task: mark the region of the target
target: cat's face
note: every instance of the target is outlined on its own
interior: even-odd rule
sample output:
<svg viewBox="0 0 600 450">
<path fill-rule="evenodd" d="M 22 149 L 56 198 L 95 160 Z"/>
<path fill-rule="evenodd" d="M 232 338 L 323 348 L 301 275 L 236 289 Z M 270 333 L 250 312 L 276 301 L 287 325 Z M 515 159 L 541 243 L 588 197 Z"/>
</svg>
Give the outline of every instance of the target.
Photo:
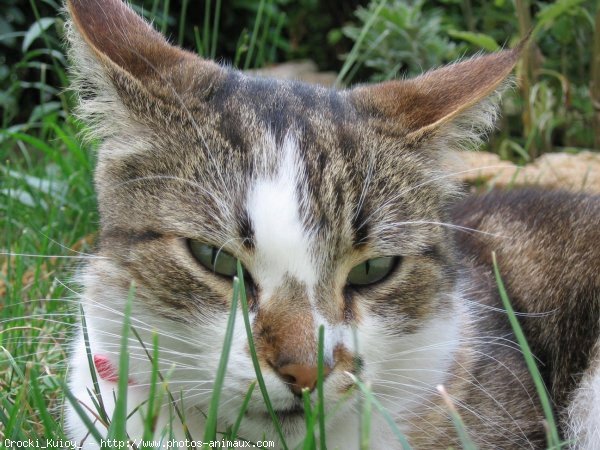
<svg viewBox="0 0 600 450">
<path fill-rule="evenodd" d="M 287 82 L 254 78 L 208 63 L 172 47 L 122 5 L 115 0 L 106 3 L 101 15 L 92 2 L 74 1 L 69 4 L 75 25 L 71 35 L 80 88 L 86 91 L 81 108 L 102 140 L 96 177 L 102 223 L 99 255 L 105 258 L 91 264 L 85 277 L 87 311 L 105 333 L 96 332 L 97 347 L 111 353 L 118 346 L 119 315 L 132 280 L 136 283 L 133 322 L 150 343 L 152 329 L 158 330 L 165 371 L 173 364 L 171 379 L 174 391 L 183 390 L 186 407 L 208 408 L 211 385 L 219 359 L 232 295 L 232 265 L 216 265 L 220 258 L 240 259 L 246 271 L 252 328 L 260 362 L 271 399 L 289 436 L 304 430 L 299 392 L 302 387 L 314 388 L 319 327 L 324 326 L 325 395 L 329 406 L 347 398 L 341 416 L 353 409 L 350 374 L 369 380 L 397 412 L 417 403 L 416 379 L 434 384 L 439 375 L 425 370 L 435 362 L 437 368 L 456 343 L 455 300 L 461 288 L 456 286 L 450 230 L 445 225 L 445 205 L 455 196 L 455 188 L 440 169 L 443 149 L 466 137 L 464 125 L 475 129 L 490 122 L 487 106 L 471 109 L 495 89 L 514 62 L 514 55 L 485 63 L 474 60 L 453 71 L 447 68 L 412 82 L 338 91 Z M 241 317 L 239 313 L 220 414 L 224 423 L 234 422 L 244 395 L 255 378 Z M 248 433 L 268 431 L 271 422 L 257 392 L 247 415 Z M 148 379 L 143 350 L 133 345 L 133 379 L 142 384 Z M 467 84 L 474 72 L 479 80 Z"/>
<path fill-rule="evenodd" d="M 215 89 L 201 110 L 188 112 L 174 100 L 174 115 L 159 125 L 145 122 L 144 147 L 132 151 L 110 138 L 103 144 L 97 176 L 102 219 L 101 255 L 109 257 L 117 278 L 109 270 L 102 278 L 103 285 L 121 285 L 118 302 L 127 296 L 129 279 L 137 281 L 136 310 L 153 316 L 162 329 L 183 328 L 198 346 L 187 353 L 196 354 L 202 372 L 192 376 L 197 381 L 212 379 L 215 367 L 202 357 L 207 354 L 217 363 L 232 297 L 232 279 L 199 260 L 193 249 L 205 244 L 240 259 L 252 281 L 248 290 L 258 354 L 273 397 L 285 411 L 300 403 L 280 371 L 292 364 L 316 368 L 318 326 L 325 326 L 325 364 L 331 371 L 325 384 L 333 405 L 353 384 L 346 371 L 361 377 L 372 361 L 354 349 L 352 329 L 372 337 L 375 348 L 382 334 L 394 337 L 378 359 L 399 350 L 392 341 L 413 333 L 450 311 L 453 286 L 452 255 L 443 209 L 448 193 L 448 180 L 433 173 L 434 158 L 406 146 L 388 131 L 374 129 L 370 118 L 345 94 L 298 84 L 252 79 L 231 71 Z M 231 393 L 245 389 L 254 377 L 242 324 L 238 319 L 238 338 L 226 387 Z M 382 279 L 371 283 L 364 262 L 383 260 Z M 356 266 L 355 273 L 363 271 L 364 284 L 353 284 L 348 275 Z M 236 377 L 236 367 L 245 367 Z"/>
<path fill-rule="evenodd" d="M 365 312 L 393 318 L 396 333 L 412 327 L 436 308 L 437 291 L 445 289 L 452 274 L 442 268 L 451 265 L 448 232 L 440 223 L 444 221 L 444 205 L 454 192 L 447 178 L 436 171 L 435 153 L 413 148 L 384 128 L 376 129 L 371 118 L 347 93 L 272 80 L 254 79 L 232 71 L 212 86 L 211 96 L 203 100 L 202 109 L 190 111 L 175 98 L 170 106 L 160 105 L 161 114 L 171 106 L 173 112 L 156 124 L 141 116 L 139 126 L 145 130 L 135 150 L 120 142 L 121 136 L 107 139 L 101 150 L 97 179 L 102 222 L 103 250 L 126 263 L 129 270 L 147 274 L 149 291 L 170 309 L 163 314 L 192 323 L 196 317 L 225 312 L 231 296 L 231 279 L 198 262 L 188 247 L 189 240 L 216 247 L 240 259 L 256 286 L 251 306 L 259 312 L 267 305 L 306 312 L 302 303 L 311 304 L 322 319 L 306 317 L 303 322 L 327 321 L 333 324 L 353 325 Z M 377 282 L 349 287 L 348 274 L 358 264 L 378 257 L 396 258 L 388 276 Z M 181 309 L 191 314 L 181 318 Z"/>
</svg>

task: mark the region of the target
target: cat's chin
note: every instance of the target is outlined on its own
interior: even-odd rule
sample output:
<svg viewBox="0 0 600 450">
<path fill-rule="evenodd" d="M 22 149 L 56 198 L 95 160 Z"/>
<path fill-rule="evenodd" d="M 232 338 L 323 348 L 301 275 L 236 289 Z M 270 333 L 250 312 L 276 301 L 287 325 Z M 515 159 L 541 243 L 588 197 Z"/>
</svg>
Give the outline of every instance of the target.
<svg viewBox="0 0 600 450">
<path fill-rule="evenodd" d="M 304 408 L 300 405 L 296 405 L 292 407 L 287 409 L 276 410 L 274 411 L 280 422 L 283 424 L 287 422 L 291 422 L 297 420 L 304 420 Z M 267 412 L 263 412 L 264 416 L 267 420 L 271 420 L 271 415 Z"/>
<path fill-rule="evenodd" d="M 267 436 L 274 438 L 277 434 L 271 415 L 266 409 L 262 411 L 254 411 L 246 413 L 239 435 L 246 439 L 258 441 Z M 278 420 L 282 431 L 286 438 L 287 443 L 294 446 L 301 442 L 305 436 L 306 432 L 306 427 L 303 407 L 281 410 L 274 410 Z"/>
<path fill-rule="evenodd" d="M 300 422 L 304 423 L 304 409 L 301 404 L 295 404 L 287 408 L 279 409 L 275 409 L 274 412 L 281 425 L 284 427 L 291 424 L 295 427 L 296 422 Z M 269 423 L 273 421 L 270 413 L 266 410 L 260 410 L 248 411 L 246 414 L 246 418 L 253 421 Z"/>
</svg>

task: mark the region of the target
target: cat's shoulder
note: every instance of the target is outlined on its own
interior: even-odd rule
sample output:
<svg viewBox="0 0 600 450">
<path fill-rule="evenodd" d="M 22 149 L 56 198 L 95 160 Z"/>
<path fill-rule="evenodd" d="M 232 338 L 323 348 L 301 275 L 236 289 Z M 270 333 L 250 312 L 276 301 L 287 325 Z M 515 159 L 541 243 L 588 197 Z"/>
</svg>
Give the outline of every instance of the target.
<svg viewBox="0 0 600 450">
<path fill-rule="evenodd" d="M 498 297 L 498 290 L 492 271 L 492 252 L 496 252 L 499 269 L 514 309 L 522 314 L 520 321 L 534 354 L 541 360 L 540 369 L 559 409 L 566 407 L 582 374 L 591 369 L 590 363 L 599 349 L 600 325 L 597 319 L 600 315 L 600 195 L 530 188 L 503 191 L 495 190 L 485 194 L 466 197 L 455 205 L 451 212 L 453 223 L 460 228 L 456 235 L 456 249 L 474 272 L 486 279 L 491 295 L 487 298 L 498 308 L 504 308 Z"/>
</svg>

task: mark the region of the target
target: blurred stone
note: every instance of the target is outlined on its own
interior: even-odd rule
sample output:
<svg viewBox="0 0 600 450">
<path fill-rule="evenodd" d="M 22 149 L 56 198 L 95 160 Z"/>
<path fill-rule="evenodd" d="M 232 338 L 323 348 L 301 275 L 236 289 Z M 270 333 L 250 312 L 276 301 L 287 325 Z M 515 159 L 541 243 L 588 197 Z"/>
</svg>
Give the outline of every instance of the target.
<svg viewBox="0 0 600 450">
<path fill-rule="evenodd" d="M 481 185 L 502 187 L 517 186 L 538 186 L 596 193 L 600 193 L 600 154 L 588 151 L 583 151 L 577 154 L 559 153 L 548 153 L 544 154 L 531 163 L 521 167 L 509 162 L 500 160 L 498 155 L 486 152 L 455 152 L 451 159 L 454 160 L 453 167 L 459 179 L 468 184 L 476 187 Z"/>
<path fill-rule="evenodd" d="M 249 70 L 247 72 L 253 74 L 266 77 L 270 77 L 289 80 L 297 80 L 327 87 L 332 87 L 335 83 L 337 75 L 333 72 L 319 72 L 316 64 L 310 60 L 304 60 L 300 61 L 293 61 L 275 65 L 268 67 L 259 69 Z"/>
</svg>

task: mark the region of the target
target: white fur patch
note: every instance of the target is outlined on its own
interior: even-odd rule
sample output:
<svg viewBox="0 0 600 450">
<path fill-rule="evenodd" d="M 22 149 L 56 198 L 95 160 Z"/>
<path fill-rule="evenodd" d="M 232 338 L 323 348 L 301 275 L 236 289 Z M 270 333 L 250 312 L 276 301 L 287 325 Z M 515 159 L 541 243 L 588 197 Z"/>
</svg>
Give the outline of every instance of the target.
<svg viewBox="0 0 600 450">
<path fill-rule="evenodd" d="M 592 369 L 584 376 L 577 390 L 574 398 L 568 409 L 569 441 L 572 441 L 571 447 L 583 450 L 596 450 L 600 448 L 600 361 L 597 357 L 595 362 L 591 364 Z"/>
<path fill-rule="evenodd" d="M 283 156 L 275 176 L 258 178 L 250 190 L 247 199 L 247 210 L 253 227 L 256 252 L 256 257 L 253 275 L 264 290 L 266 301 L 272 292 L 280 285 L 285 275 L 287 274 L 306 284 L 310 291 L 316 280 L 316 271 L 309 251 L 310 241 L 309 233 L 304 228 L 300 214 L 300 202 L 297 195 L 299 172 L 302 168 L 297 158 L 297 145 L 292 135 L 287 135 L 281 152 Z"/>
<path fill-rule="evenodd" d="M 394 416 L 401 427 L 405 427 L 428 400 L 432 394 L 437 395 L 435 386 L 447 383 L 456 350 L 460 347 L 461 331 L 461 320 L 464 316 L 461 301 L 457 299 L 453 312 L 431 317 L 414 333 L 400 337 L 386 334 L 383 330 L 381 322 L 366 313 L 363 324 L 358 328 L 357 344 L 359 348 L 353 350 L 365 358 L 365 371 L 364 378 L 373 380 L 373 391 L 383 404 Z"/>
<path fill-rule="evenodd" d="M 348 325 L 336 324 L 330 324 L 318 311 L 313 304 L 313 316 L 315 324 L 315 336 L 318 336 L 320 326 L 324 325 L 324 344 L 323 349 L 324 361 L 326 365 L 332 366 L 335 364 L 334 357 L 334 350 L 336 346 L 340 345 L 347 349 L 353 348 L 352 341 L 353 338 L 351 329 Z"/>
</svg>

